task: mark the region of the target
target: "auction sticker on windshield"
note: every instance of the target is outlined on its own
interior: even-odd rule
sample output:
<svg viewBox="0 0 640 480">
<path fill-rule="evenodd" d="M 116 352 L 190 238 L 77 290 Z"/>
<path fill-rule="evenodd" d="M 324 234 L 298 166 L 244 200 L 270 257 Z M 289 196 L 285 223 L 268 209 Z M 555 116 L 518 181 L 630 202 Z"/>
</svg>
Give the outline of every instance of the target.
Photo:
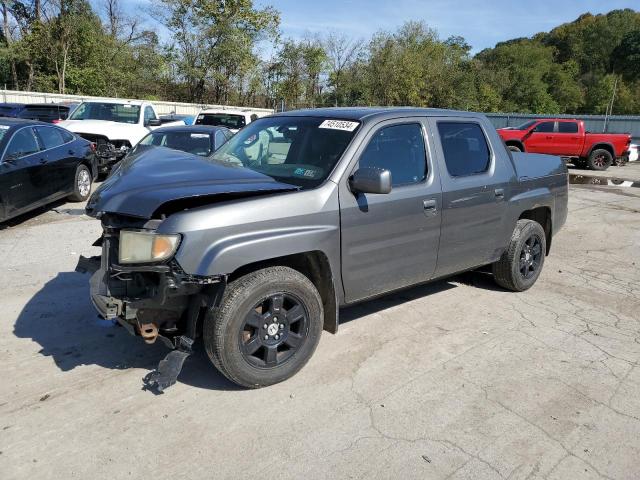
<svg viewBox="0 0 640 480">
<path fill-rule="evenodd" d="M 347 121 L 341 120 L 325 120 L 318 126 L 321 128 L 339 130 L 347 131 L 351 132 L 355 130 L 359 124 L 358 122 Z"/>
</svg>

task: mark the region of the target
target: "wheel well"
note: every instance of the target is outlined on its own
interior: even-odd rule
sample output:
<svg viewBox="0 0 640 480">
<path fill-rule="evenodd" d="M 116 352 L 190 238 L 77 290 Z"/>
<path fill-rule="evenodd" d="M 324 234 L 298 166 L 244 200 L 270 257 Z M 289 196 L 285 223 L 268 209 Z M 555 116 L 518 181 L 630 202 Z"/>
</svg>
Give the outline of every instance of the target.
<svg viewBox="0 0 640 480">
<path fill-rule="evenodd" d="M 611 154 L 615 161 L 615 151 L 613 147 L 609 144 L 605 143 L 603 144 L 599 144 L 593 145 L 589 153 L 590 156 L 594 150 L 601 149 L 608 151 Z"/>
<path fill-rule="evenodd" d="M 510 140 L 505 142 L 505 144 L 508 146 L 514 146 L 519 147 L 522 152 L 525 152 L 525 148 L 523 143 L 521 141 L 517 140 Z"/>
<path fill-rule="evenodd" d="M 527 219 L 535 221 L 541 225 L 545 233 L 546 241 L 546 254 L 548 255 L 550 251 L 552 239 L 552 224 L 551 211 L 549 207 L 538 207 L 533 209 L 524 211 L 520 216 L 518 220 Z"/>
<path fill-rule="evenodd" d="M 336 334 L 338 326 L 338 315 L 337 302 L 331 269 L 328 258 L 323 252 L 317 251 L 312 251 L 269 259 L 245 265 L 234 271 L 228 278 L 228 283 L 244 275 L 263 268 L 274 266 L 286 266 L 298 271 L 307 277 L 314 285 L 317 289 L 323 302 L 324 318 L 324 322 L 323 329 Z"/>
</svg>

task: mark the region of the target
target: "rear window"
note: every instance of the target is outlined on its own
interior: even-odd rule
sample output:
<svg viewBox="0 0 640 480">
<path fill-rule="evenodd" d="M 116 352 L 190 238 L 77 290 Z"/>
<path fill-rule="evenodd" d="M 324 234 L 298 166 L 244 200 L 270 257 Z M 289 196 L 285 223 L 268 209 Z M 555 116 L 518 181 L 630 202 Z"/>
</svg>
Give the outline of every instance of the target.
<svg viewBox="0 0 640 480">
<path fill-rule="evenodd" d="M 578 131 L 578 124 L 575 122 L 559 122 L 558 127 L 558 132 L 561 133 L 577 133 Z"/>
<path fill-rule="evenodd" d="M 202 125 L 223 126 L 232 129 L 242 129 L 246 124 L 245 117 L 241 115 L 218 113 L 204 113 L 197 116 L 195 123 L 197 125 Z"/>
<path fill-rule="evenodd" d="M 452 177 L 459 177 L 483 173 L 488 170 L 490 163 L 490 151 L 482 129 L 477 123 L 467 122 L 438 122 L 438 129 L 448 172 Z"/>
<path fill-rule="evenodd" d="M 65 143 L 60 130 L 56 128 L 44 127 L 36 127 L 36 132 L 40 139 L 44 149 L 51 149 L 60 146 Z"/>
</svg>

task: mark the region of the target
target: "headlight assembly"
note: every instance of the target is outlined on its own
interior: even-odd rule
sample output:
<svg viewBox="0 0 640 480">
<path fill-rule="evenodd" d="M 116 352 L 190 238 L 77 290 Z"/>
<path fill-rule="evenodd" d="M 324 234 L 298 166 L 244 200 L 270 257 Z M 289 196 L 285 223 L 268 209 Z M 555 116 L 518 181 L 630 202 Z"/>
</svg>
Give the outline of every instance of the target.
<svg viewBox="0 0 640 480">
<path fill-rule="evenodd" d="M 124 264 L 141 263 L 158 262 L 166 260 L 172 257 L 176 252 L 180 239 L 180 235 L 161 235 L 150 232 L 122 230 L 120 233 L 119 252 L 119 263 Z"/>
</svg>

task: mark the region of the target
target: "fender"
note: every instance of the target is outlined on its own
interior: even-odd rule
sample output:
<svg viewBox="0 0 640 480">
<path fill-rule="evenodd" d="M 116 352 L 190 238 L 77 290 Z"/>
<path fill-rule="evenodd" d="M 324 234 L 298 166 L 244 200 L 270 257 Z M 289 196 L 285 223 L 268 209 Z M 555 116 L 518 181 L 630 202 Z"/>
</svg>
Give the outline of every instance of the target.
<svg viewBox="0 0 640 480">
<path fill-rule="evenodd" d="M 608 142 L 598 142 L 593 145 L 590 148 L 586 156 L 589 157 L 593 151 L 597 148 L 603 148 L 601 147 L 606 146 L 610 147 L 614 160 L 617 155 L 615 147 L 612 143 Z"/>
</svg>

